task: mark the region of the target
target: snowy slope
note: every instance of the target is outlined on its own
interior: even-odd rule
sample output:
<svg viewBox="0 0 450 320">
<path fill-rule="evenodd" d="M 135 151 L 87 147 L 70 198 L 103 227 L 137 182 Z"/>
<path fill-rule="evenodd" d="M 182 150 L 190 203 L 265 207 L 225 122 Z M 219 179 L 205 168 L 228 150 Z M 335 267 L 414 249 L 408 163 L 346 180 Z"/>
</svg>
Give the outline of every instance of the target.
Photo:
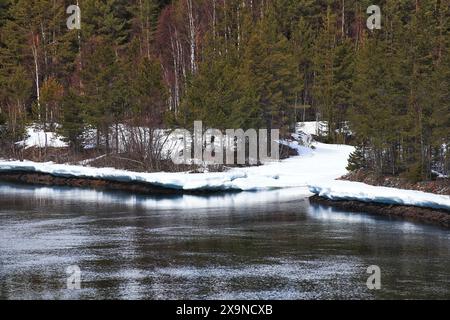
<svg viewBox="0 0 450 320">
<path fill-rule="evenodd" d="M 233 190 L 248 191 L 267 190 L 292 187 L 305 187 L 310 183 L 316 181 L 330 181 L 347 173 L 345 168 L 349 154 L 353 151 L 353 147 L 338 145 L 329 145 L 317 143 L 315 149 L 304 155 L 291 158 L 278 162 L 271 163 L 258 167 L 232 169 L 228 172 L 191 174 L 187 173 L 140 173 L 108 168 L 95 168 L 80 166 L 62 165 L 50 163 L 38 163 L 26 161 L 0 161 L 0 171 L 17 171 L 45 173 L 65 177 L 98 178 L 113 181 L 130 182 L 134 181 L 147 183 L 168 188 L 184 190 Z"/>
<path fill-rule="evenodd" d="M 405 205 L 450 210 L 450 196 L 439 195 L 417 191 L 374 186 L 356 182 L 344 181 L 329 181 L 310 184 L 309 189 L 312 193 L 331 200 L 353 200 L 385 204 L 400 205 Z"/>
</svg>

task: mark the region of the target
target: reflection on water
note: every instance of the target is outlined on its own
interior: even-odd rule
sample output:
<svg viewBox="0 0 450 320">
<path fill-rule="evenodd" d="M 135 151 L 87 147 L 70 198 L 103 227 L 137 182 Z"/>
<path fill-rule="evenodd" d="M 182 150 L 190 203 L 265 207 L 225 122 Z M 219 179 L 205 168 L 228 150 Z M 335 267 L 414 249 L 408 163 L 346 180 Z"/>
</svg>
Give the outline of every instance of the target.
<svg viewBox="0 0 450 320">
<path fill-rule="evenodd" d="M 153 196 L 116 192 L 112 193 L 110 192 L 94 191 L 89 189 L 71 188 L 58 188 L 38 187 L 22 186 L 19 188 L 13 185 L 0 185 L 0 195 L 4 194 L 24 197 L 25 196 L 30 197 L 40 202 L 44 201 L 57 199 L 59 204 L 63 201 L 73 202 L 74 199 L 80 199 L 85 203 L 89 202 L 99 204 L 107 204 L 118 203 L 132 207 L 138 207 L 148 209 L 193 209 L 204 208 L 243 207 L 252 206 L 256 204 L 263 204 L 269 202 L 283 202 L 298 199 L 304 199 L 309 193 L 307 188 L 295 188 L 282 190 L 264 191 L 258 192 L 228 193 L 215 194 L 207 196 L 183 195 Z"/>
<path fill-rule="evenodd" d="M 450 294 L 450 231 L 428 226 L 363 214 L 350 213 L 316 205 L 310 205 L 304 196 L 308 192 L 299 189 L 202 197 L 194 196 L 181 196 L 161 198 L 77 189 L 43 188 L 3 185 L 0 189 L 0 299 L 7 299 L 217 299 L 301 299 L 448 298 Z M 82 269 L 82 290 L 69 292 L 66 287 L 66 267 L 77 264 Z M 382 290 L 374 292 L 366 288 L 366 270 L 369 265 L 379 265 L 382 271 Z"/>
</svg>

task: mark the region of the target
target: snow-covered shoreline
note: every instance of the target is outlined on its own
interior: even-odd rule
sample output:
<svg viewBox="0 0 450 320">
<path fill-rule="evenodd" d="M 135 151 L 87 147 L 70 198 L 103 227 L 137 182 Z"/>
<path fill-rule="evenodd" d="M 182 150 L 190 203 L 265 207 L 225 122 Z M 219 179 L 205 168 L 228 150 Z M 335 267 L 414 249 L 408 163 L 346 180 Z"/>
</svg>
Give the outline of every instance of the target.
<svg viewBox="0 0 450 320">
<path fill-rule="evenodd" d="M 355 201 L 370 203 L 375 203 L 389 205 L 413 206 L 417 207 L 437 209 L 441 209 L 450 211 L 450 196 L 440 195 L 418 191 L 367 185 L 363 183 L 347 181 L 336 181 L 338 180 L 312 184 L 309 185 L 309 190 L 316 195 L 334 201 L 338 200 Z"/>
<path fill-rule="evenodd" d="M 291 188 L 301 188 L 321 197 L 331 200 L 349 200 L 390 205 L 401 205 L 437 209 L 450 210 L 450 197 L 448 196 L 409 190 L 371 186 L 363 183 L 334 180 L 348 173 L 346 167 L 348 158 L 354 147 L 344 145 L 331 145 L 319 143 L 313 143 L 313 148 L 290 145 L 299 152 L 299 156 L 294 157 L 278 162 L 273 162 L 257 167 L 235 168 L 225 172 L 211 173 L 170 173 L 164 172 L 152 173 L 134 172 L 109 168 L 96 168 L 87 166 L 46 163 L 39 163 L 28 161 L 18 161 L 0 160 L 0 174 L 17 173 L 24 173 L 45 174 L 60 178 L 93 179 L 113 182 L 145 184 L 161 188 L 175 190 L 179 192 L 252 191 L 264 191 Z M 305 191 L 300 196 L 305 197 Z"/>
<path fill-rule="evenodd" d="M 260 167 L 237 168 L 225 172 L 192 174 L 186 173 L 168 173 L 164 172 L 154 173 L 144 173 L 108 168 L 95 168 L 91 167 L 49 163 L 39 163 L 28 161 L 0 161 L 0 173 L 17 172 L 48 174 L 56 177 L 73 178 L 98 179 L 117 182 L 131 182 L 144 183 L 165 188 L 190 191 L 257 191 L 299 187 L 305 187 L 313 181 L 331 181 L 347 173 L 345 168 L 349 154 L 353 151 L 353 147 L 341 145 L 331 145 L 316 143 L 314 149 L 308 149 L 308 152 L 303 152 L 298 156 L 278 162 L 268 163 Z"/>
</svg>

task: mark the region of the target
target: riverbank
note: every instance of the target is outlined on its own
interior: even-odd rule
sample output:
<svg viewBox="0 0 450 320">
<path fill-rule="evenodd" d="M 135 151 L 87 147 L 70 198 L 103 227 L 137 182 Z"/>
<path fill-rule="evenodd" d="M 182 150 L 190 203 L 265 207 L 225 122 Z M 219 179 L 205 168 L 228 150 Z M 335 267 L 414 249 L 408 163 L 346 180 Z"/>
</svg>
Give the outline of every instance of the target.
<svg viewBox="0 0 450 320">
<path fill-rule="evenodd" d="M 351 172 L 339 179 L 340 180 L 365 183 L 369 185 L 386 187 L 409 190 L 413 190 L 442 195 L 450 195 L 450 178 L 446 177 L 442 175 L 438 176 L 433 180 L 427 181 L 412 182 L 403 177 L 384 175 L 378 175 L 372 172 L 362 169 L 357 171 Z"/>
<path fill-rule="evenodd" d="M 332 200 L 316 195 L 310 198 L 310 203 L 322 205 L 350 211 L 353 212 L 361 212 L 384 216 L 401 218 L 406 220 L 423 223 L 437 225 L 447 228 L 450 228 L 450 211 L 442 209 L 420 208 L 422 207 L 399 205 L 391 205 L 376 203 L 370 203 L 352 200 Z"/>
<path fill-rule="evenodd" d="M 331 145 L 315 143 L 313 148 L 299 148 L 300 155 L 277 162 L 272 162 L 256 167 L 233 168 L 224 172 L 208 172 L 200 173 L 178 172 L 161 172 L 153 173 L 128 171 L 111 168 L 96 168 L 88 166 L 33 162 L 29 161 L 0 161 L 0 173 L 10 175 L 22 175 L 39 174 L 20 178 L 23 181 L 51 185 L 52 181 L 48 176 L 55 178 L 62 178 L 64 183 L 79 179 L 89 180 L 97 180 L 130 184 L 146 184 L 160 188 L 174 189 L 178 192 L 185 192 L 250 191 L 259 191 L 288 188 L 305 187 L 313 181 L 332 181 L 348 172 L 345 168 L 349 154 L 353 151 L 353 147 L 342 145 Z M 48 175 L 43 179 L 41 174 Z"/>
<path fill-rule="evenodd" d="M 326 181 L 312 183 L 308 185 L 310 192 L 314 194 L 329 200 L 356 201 L 367 203 L 375 203 L 385 205 L 391 205 L 410 206 L 450 211 L 450 196 L 424 192 L 420 191 L 374 186 L 358 182 L 354 182 L 338 180 Z"/>
<path fill-rule="evenodd" d="M 164 195 L 195 194 L 199 194 L 203 192 L 200 190 L 185 191 L 173 188 L 163 187 L 149 183 L 133 181 L 135 182 L 124 182 L 101 179 L 91 178 L 61 177 L 53 176 L 47 173 L 10 171 L 12 172 L 0 173 L 0 181 L 11 183 L 41 186 L 87 188 L 98 190 L 103 190 L 120 191 L 147 194 Z"/>
</svg>

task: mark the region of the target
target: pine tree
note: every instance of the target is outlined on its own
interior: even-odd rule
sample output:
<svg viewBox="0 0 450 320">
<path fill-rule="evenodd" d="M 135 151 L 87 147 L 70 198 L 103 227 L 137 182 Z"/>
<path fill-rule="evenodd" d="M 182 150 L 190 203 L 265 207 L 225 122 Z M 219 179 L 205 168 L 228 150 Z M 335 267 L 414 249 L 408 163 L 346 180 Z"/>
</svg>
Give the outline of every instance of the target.
<svg viewBox="0 0 450 320">
<path fill-rule="evenodd" d="M 365 169 L 366 167 L 366 159 L 364 150 L 365 149 L 360 146 L 358 146 L 354 152 L 350 154 L 349 160 L 348 161 L 348 165 L 346 168 L 347 170 L 352 172 L 356 171 L 360 169 Z"/>
<path fill-rule="evenodd" d="M 83 99 L 77 93 L 72 90 L 69 90 L 61 104 L 61 115 L 60 126 L 57 131 L 64 137 L 66 141 L 75 152 L 79 152 L 81 150 L 83 141 L 83 136 L 86 124 L 84 120 L 84 116 L 85 108 L 83 104 Z"/>
<path fill-rule="evenodd" d="M 335 72 L 334 68 L 335 64 L 335 54 L 337 42 L 336 35 L 336 20 L 335 16 L 332 12 L 329 6 L 322 30 L 316 41 L 315 47 L 314 70 L 315 74 L 314 83 L 314 104 L 318 111 L 320 118 L 328 122 L 328 134 L 331 141 L 335 141 L 335 134 L 337 127 L 337 122 L 336 117 L 337 111 L 335 108 L 335 97 L 336 93 Z"/>
<path fill-rule="evenodd" d="M 29 98 L 32 86 L 31 81 L 28 79 L 26 71 L 23 67 L 19 66 L 13 69 L 7 84 L 8 100 L 6 104 L 9 116 L 8 131 L 10 132 L 12 141 L 14 141 L 22 137 L 24 133 L 24 127 L 27 118 L 26 107 L 26 102 Z"/>
<path fill-rule="evenodd" d="M 297 92 L 301 89 L 301 82 L 298 77 L 298 70 L 291 67 L 296 65 L 296 60 L 291 47 L 286 37 L 279 33 L 277 29 L 275 17 L 273 11 L 273 7 L 269 7 L 265 17 L 258 23 L 254 33 L 252 34 L 245 52 L 244 57 L 242 62 L 244 74 L 251 83 L 258 97 L 259 116 L 264 122 L 265 128 L 274 128 L 281 129 L 283 134 L 289 130 L 289 121 L 292 121 L 293 108 Z"/>
<path fill-rule="evenodd" d="M 303 121 L 306 121 L 306 105 L 311 106 L 313 101 L 312 102 L 313 95 L 312 91 L 314 82 L 314 63 L 313 59 L 315 52 L 314 48 L 315 40 L 315 33 L 312 24 L 302 17 L 301 17 L 293 28 L 292 39 L 294 54 L 298 64 L 298 70 L 299 74 L 298 78 L 300 82 L 298 86 L 302 85 L 302 89 L 296 96 L 296 107 L 299 105 L 304 105 Z M 299 119 L 295 119 L 297 122 Z"/>
<path fill-rule="evenodd" d="M 87 122 L 97 129 L 97 143 L 100 144 L 103 137 L 104 140 L 104 146 L 107 152 L 111 152 L 110 145 L 110 128 L 114 121 L 114 114 L 111 109 L 114 103 L 115 95 L 111 93 L 120 75 L 119 71 L 118 62 L 114 50 L 114 46 L 107 40 L 101 39 L 98 43 L 92 44 L 91 51 L 86 55 L 84 67 L 82 75 L 83 82 L 85 86 L 84 92 L 85 96 L 86 112 Z"/>
<path fill-rule="evenodd" d="M 133 112 L 137 120 L 135 123 L 145 127 L 151 128 L 162 127 L 164 123 L 164 118 L 167 96 L 167 89 L 162 79 L 162 72 L 160 62 L 151 55 L 150 59 L 144 56 L 137 66 L 136 71 L 131 82 L 132 86 L 132 98 Z"/>
<path fill-rule="evenodd" d="M 140 29 L 137 36 L 139 39 L 140 52 L 141 56 L 145 56 L 150 60 L 152 53 L 152 42 L 154 38 L 157 26 L 158 19 L 158 15 L 160 11 L 159 3 L 155 0 L 140 0 L 130 5 L 129 10 L 133 16 L 133 24 Z"/>
<path fill-rule="evenodd" d="M 42 110 L 39 110 L 43 113 L 37 118 L 42 119 L 43 126 L 45 131 L 54 131 L 56 125 L 59 121 L 60 107 L 61 102 L 63 98 L 64 90 L 61 84 L 54 78 L 50 77 L 42 84 L 41 91 L 41 98 Z"/>
</svg>

